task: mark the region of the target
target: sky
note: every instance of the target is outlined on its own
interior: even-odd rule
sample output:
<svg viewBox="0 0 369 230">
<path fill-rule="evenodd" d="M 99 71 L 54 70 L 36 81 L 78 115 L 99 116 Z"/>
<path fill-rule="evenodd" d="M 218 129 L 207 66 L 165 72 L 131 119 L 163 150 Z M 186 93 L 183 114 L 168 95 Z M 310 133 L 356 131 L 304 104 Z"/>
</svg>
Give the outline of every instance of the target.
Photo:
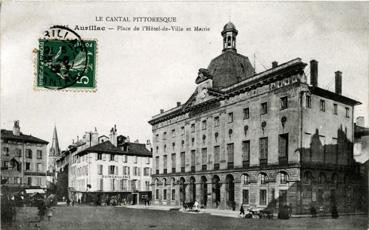
<svg viewBox="0 0 369 230">
<path fill-rule="evenodd" d="M 368 122 L 368 4 L 364 2 L 229 2 L 140 2 L 58 2 L 4 2 L 1 9 L 1 128 L 12 129 L 14 119 L 19 120 L 22 132 L 51 142 L 54 125 L 57 127 L 60 145 L 63 150 L 86 131 L 93 131 L 96 126 L 100 135 L 108 135 L 111 127 L 116 124 L 119 133 L 141 142 L 152 139 L 151 127 L 147 122 L 162 109 L 167 110 L 176 106 L 177 101 L 184 103 L 194 91 L 198 68 L 206 68 L 212 59 L 220 54 L 222 49 L 222 38 L 220 33 L 224 25 L 231 20 L 239 31 L 237 38 L 237 51 L 246 56 L 254 63 L 255 55 L 256 71 L 260 72 L 271 67 L 272 61 L 285 62 L 300 56 L 306 64 L 312 59 L 319 61 L 319 86 L 334 91 L 334 72 L 338 70 L 343 72 L 343 95 L 359 100 L 363 104 L 355 108 L 355 116 L 364 116 Z M 147 16 L 176 17 L 176 23 L 168 24 L 186 27 L 198 26 L 210 28 L 210 31 L 201 32 L 107 31 L 76 31 L 83 38 L 97 40 L 98 47 L 97 58 L 97 92 L 73 92 L 42 90 L 34 90 L 36 60 L 33 52 L 43 31 L 53 25 L 85 26 L 92 25 L 115 27 L 119 25 L 125 26 L 164 25 L 163 23 L 150 23 L 98 22 L 94 20 L 98 16 L 115 16 L 134 17 Z M 305 70 L 309 76 L 309 66 Z"/>
</svg>

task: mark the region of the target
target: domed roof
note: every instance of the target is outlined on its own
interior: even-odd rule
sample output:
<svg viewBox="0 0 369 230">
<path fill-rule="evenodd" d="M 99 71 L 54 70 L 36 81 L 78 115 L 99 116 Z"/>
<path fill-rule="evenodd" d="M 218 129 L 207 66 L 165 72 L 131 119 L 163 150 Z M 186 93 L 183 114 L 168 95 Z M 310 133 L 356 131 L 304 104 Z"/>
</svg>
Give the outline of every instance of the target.
<svg viewBox="0 0 369 230">
<path fill-rule="evenodd" d="M 229 30 L 236 29 L 234 24 L 233 23 L 229 21 L 227 24 L 226 23 L 223 29 L 224 30 Z"/>
<path fill-rule="evenodd" d="M 232 22 L 228 22 L 228 23 L 224 25 L 222 33 L 222 35 L 227 32 L 232 31 L 236 33 L 237 34 L 238 32 L 235 26 Z"/>
</svg>

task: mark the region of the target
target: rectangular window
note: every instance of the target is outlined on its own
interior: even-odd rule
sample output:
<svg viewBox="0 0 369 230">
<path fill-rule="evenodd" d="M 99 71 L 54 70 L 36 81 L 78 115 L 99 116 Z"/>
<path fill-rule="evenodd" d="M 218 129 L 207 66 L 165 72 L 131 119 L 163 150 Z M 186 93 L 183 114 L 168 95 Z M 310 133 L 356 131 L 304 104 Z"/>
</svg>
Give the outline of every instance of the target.
<svg viewBox="0 0 369 230">
<path fill-rule="evenodd" d="M 159 142 L 159 134 L 156 134 L 155 138 L 157 142 L 158 140 Z"/>
<path fill-rule="evenodd" d="M 102 160 L 102 155 L 103 154 L 99 153 L 97 155 L 97 160 Z"/>
<path fill-rule="evenodd" d="M 260 160 L 267 160 L 268 154 L 268 138 L 266 137 L 262 138 L 260 138 L 259 141 L 259 152 Z"/>
<path fill-rule="evenodd" d="M 37 159 L 42 159 L 42 151 L 41 150 L 37 150 Z"/>
<path fill-rule="evenodd" d="M 206 130 L 207 126 L 207 122 L 208 121 L 204 120 L 202 122 L 202 130 Z"/>
<path fill-rule="evenodd" d="M 164 170 L 167 169 L 167 155 L 164 155 L 163 158 L 163 168 Z"/>
<path fill-rule="evenodd" d="M 326 112 L 325 111 L 325 100 L 320 100 L 320 111 Z"/>
<path fill-rule="evenodd" d="M 32 185 L 32 177 L 28 177 L 27 179 L 27 183 L 28 185 Z"/>
<path fill-rule="evenodd" d="M 166 200 L 167 198 L 167 190 L 165 189 L 163 189 L 163 199 Z"/>
<path fill-rule="evenodd" d="M 242 157 L 243 161 L 249 161 L 250 159 L 250 142 L 248 139 L 247 141 L 243 141 L 242 144 Z"/>
<path fill-rule="evenodd" d="M 217 127 L 219 126 L 219 117 L 217 116 L 218 117 L 214 117 L 214 126 Z"/>
<path fill-rule="evenodd" d="M 267 194 L 267 191 L 265 189 L 261 189 L 260 191 L 259 198 L 259 204 L 262 205 L 266 205 L 267 197 L 266 198 Z"/>
<path fill-rule="evenodd" d="M 26 162 L 26 170 L 31 170 L 31 167 L 30 162 Z"/>
<path fill-rule="evenodd" d="M 166 139 L 167 132 L 164 132 L 163 135 L 163 140 L 167 140 Z"/>
<path fill-rule="evenodd" d="M 191 124 L 191 132 L 195 132 L 195 124 Z"/>
<path fill-rule="evenodd" d="M 195 165 L 195 159 L 196 161 L 195 156 L 196 150 L 191 150 L 191 167 L 194 167 Z"/>
<path fill-rule="evenodd" d="M 146 160 L 146 164 L 150 164 L 150 157 L 147 157 Z"/>
<path fill-rule="evenodd" d="M 350 110 L 347 106 L 346 108 L 345 106 L 346 118 L 349 118 L 350 116 Z"/>
<path fill-rule="evenodd" d="M 159 170 L 159 156 L 156 156 L 155 159 L 155 169 L 158 170 Z M 157 171 L 157 173 L 158 173 L 158 172 Z"/>
<path fill-rule="evenodd" d="M 288 97 L 286 96 L 287 97 L 282 97 L 280 100 L 281 106 L 281 110 L 287 109 L 288 107 Z"/>
<path fill-rule="evenodd" d="M 98 175 L 103 175 L 103 165 L 97 165 L 98 167 Z"/>
<path fill-rule="evenodd" d="M 279 155 L 280 159 L 282 157 L 287 157 L 288 155 L 288 134 L 283 134 L 279 135 Z"/>
<path fill-rule="evenodd" d="M 114 154 L 110 154 L 110 161 L 114 161 L 115 157 L 115 155 Z"/>
<path fill-rule="evenodd" d="M 41 172 L 42 170 L 42 164 L 41 163 L 37 163 L 37 167 L 36 170 L 37 172 Z"/>
<path fill-rule="evenodd" d="M 5 155 L 9 155 L 9 148 L 7 147 L 3 147 L 3 154 Z M 28 150 L 27 148 L 26 152 Z M 26 157 L 27 157 L 27 156 L 26 155 Z"/>
<path fill-rule="evenodd" d="M 109 173 L 110 175 L 114 175 L 115 173 L 115 166 L 111 165 L 110 167 L 109 165 Z"/>
<path fill-rule="evenodd" d="M 159 189 L 156 189 L 155 194 L 155 199 L 159 199 Z"/>
<path fill-rule="evenodd" d="M 202 158 L 202 163 L 203 165 L 206 164 L 207 160 L 207 148 L 202 148 L 201 152 Z"/>
<path fill-rule="evenodd" d="M 311 96 L 310 95 L 306 95 L 306 106 L 307 108 L 311 108 Z"/>
<path fill-rule="evenodd" d="M 30 149 L 26 149 L 26 158 L 32 159 L 32 150 Z"/>
<path fill-rule="evenodd" d="M 232 123 L 233 121 L 233 112 L 229 113 L 228 114 L 228 123 Z"/>
<path fill-rule="evenodd" d="M 39 177 L 35 178 L 37 179 L 36 182 L 37 187 L 38 186 L 41 186 L 41 178 Z"/>
<path fill-rule="evenodd" d="M 176 165 L 176 154 L 174 153 L 172 153 L 171 158 L 172 168 L 172 173 L 174 168 L 175 171 Z"/>
<path fill-rule="evenodd" d="M 337 104 L 334 103 L 333 105 L 334 107 L 334 111 L 333 112 L 336 116 L 338 112 L 337 109 Z"/>
<path fill-rule="evenodd" d="M 145 167 L 144 170 L 144 176 L 150 176 L 150 168 L 149 167 Z"/>
<path fill-rule="evenodd" d="M 134 163 L 136 164 L 138 160 L 138 157 L 136 156 L 134 156 Z"/>
<path fill-rule="evenodd" d="M 184 168 L 185 166 L 185 152 L 181 152 L 180 155 L 181 164 L 181 168 Z"/>
<path fill-rule="evenodd" d="M 18 157 L 22 157 L 22 150 L 20 149 L 16 149 L 16 156 Z"/>
<path fill-rule="evenodd" d="M 219 164 L 220 160 L 220 146 L 215 146 L 214 149 L 214 162 L 215 164 Z"/>
<path fill-rule="evenodd" d="M 267 114 L 268 112 L 267 102 L 265 102 L 261 104 L 261 114 L 264 115 L 262 114 Z"/>
<path fill-rule="evenodd" d="M 172 132 L 172 137 L 175 137 L 175 129 L 172 129 L 171 134 Z"/>
<path fill-rule="evenodd" d="M 115 179 L 111 179 L 111 190 L 115 190 Z"/>
<path fill-rule="evenodd" d="M 244 110 L 243 108 L 243 119 L 246 120 L 244 119 L 249 119 L 249 108 L 245 108 Z"/>
<path fill-rule="evenodd" d="M 227 151 L 228 159 L 228 163 L 233 163 L 234 161 L 234 144 L 232 143 L 228 144 L 227 145 Z"/>
<path fill-rule="evenodd" d="M 172 189 L 171 199 L 174 200 L 175 200 L 175 189 Z"/>
<path fill-rule="evenodd" d="M 249 190 L 243 190 L 243 204 L 247 204 L 245 205 L 249 204 Z"/>
<path fill-rule="evenodd" d="M 181 135 L 184 135 L 185 133 L 185 127 L 183 125 L 181 128 Z"/>
</svg>

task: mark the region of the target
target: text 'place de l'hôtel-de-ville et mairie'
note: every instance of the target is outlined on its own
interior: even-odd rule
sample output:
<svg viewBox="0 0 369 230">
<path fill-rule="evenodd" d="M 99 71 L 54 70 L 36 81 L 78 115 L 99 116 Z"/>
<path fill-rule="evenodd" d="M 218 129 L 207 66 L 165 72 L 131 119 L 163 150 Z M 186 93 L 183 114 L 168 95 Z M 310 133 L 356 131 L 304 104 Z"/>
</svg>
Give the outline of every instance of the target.
<svg viewBox="0 0 369 230">
<path fill-rule="evenodd" d="M 197 200 L 201 205 L 207 208 L 234 209 L 240 206 L 277 209 L 282 206 L 289 205 L 294 213 L 310 213 L 311 206 L 322 207 L 329 212 L 331 205 L 336 205 L 338 210 L 353 211 L 363 202 L 361 196 L 354 195 L 354 191 L 359 191 L 360 183 L 353 155 L 354 121 L 354 107 L 361 103 L 342 95 L 342 75 L 340 71 L 335 72 L 335 92 L 318 87 L 318 61 L 310 60 L 310 85 L 304 70 L 307 64 L 299 58 L 280 64 L 273 62 L 270 69 L 257 73 L 247 57 L 238 53 L 236 49 L 236 38 L 239 30 L 230 22 L 225 25 L 221 34 L 223 38 L 223 49 L 220 55 L 212 59 L 207 69 L 199 69 L 196 81 L 196 89 L 186 102 L 166 111 L 162 110 L 148 122 L 152 125 L 153 139 L 153 160 L 152 193 L 154 204 L 169 205 L 180 205 Z"/>
</svg>

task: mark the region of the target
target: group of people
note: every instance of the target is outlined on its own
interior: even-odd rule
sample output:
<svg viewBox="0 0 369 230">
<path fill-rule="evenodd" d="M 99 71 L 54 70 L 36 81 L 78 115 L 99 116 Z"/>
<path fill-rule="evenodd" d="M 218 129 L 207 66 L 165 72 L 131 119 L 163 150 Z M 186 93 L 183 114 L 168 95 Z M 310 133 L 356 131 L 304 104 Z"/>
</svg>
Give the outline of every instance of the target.
<svg viewBox="0 0 369 230">
<path fill-rule="evenodd" d="M 45 200 L 41 199 L 42 200 L 38 200 L 36 206 L 37 204 L 39 219 L 41 222 L 43 219 L 46 214 L 49 222 L 50 220 L 53 215 L 53 209 L 50 202 L 45 202 Z"/>
</svg>

